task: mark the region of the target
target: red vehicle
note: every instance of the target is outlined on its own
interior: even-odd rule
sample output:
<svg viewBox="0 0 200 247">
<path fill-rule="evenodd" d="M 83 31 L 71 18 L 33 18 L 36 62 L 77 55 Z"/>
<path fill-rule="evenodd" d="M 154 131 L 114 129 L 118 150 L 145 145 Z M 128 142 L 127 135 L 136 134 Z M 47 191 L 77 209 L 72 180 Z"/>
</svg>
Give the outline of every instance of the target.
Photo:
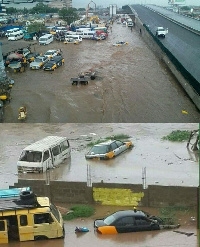
<svg viewBox="0 0 200 247">
<path fill-rule="evenodd" d="M 105 33 L 104 30 L 96 30 L 96 31 L 97 36 L 104 35 L 106 38 L 108 35 L 108 33 Z"/>
</svg>

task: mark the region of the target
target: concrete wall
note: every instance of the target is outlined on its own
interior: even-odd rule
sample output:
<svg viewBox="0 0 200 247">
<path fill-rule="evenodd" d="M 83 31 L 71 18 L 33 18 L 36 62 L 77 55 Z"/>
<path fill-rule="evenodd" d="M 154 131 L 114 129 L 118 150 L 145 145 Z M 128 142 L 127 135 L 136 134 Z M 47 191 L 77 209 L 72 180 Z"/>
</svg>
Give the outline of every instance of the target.
<svg viewBox="0 0 200 247">
<path fill-rule="evenodd" d="M 200 110 L 200 97 L 195 91 L 193 88 L 180 72 L 179 72 L 171 61 L 167 56 L 161 49 L 153 39 L 152 37 L 143 25 L 143 24 L 137 16 L 134 16 L 135 29 L 139 32 L 141 36 L 149 47 L 160 60 L 163 61 L 166 66 L 172 73 L 191 99 L 199 110 Z"/>
<path fill-rule="evenodd" d="M 39 196 L 48 196 L 55 204 L 56 202 L 63 203 L 90 204 L 96 203 L 104 205 L 129 206 L 157 207 L 170 206 L 197 206 L 197 188 L 193 187 L 162 186 L 154 185 L 148 186 L 148 189 L 143 190 L 142 185 L 138 184 L 124 184 L 102 183 L 94 183 L 92 187 L 87 187 L 87 183 L 81 182 L 75 182 L 53 181 L 47 186 L 43 180 L 19 180 L 19 182 L 15 184 L 15 187 L 25 187 L 30 186 L 33 191 Z"/>
</svg>

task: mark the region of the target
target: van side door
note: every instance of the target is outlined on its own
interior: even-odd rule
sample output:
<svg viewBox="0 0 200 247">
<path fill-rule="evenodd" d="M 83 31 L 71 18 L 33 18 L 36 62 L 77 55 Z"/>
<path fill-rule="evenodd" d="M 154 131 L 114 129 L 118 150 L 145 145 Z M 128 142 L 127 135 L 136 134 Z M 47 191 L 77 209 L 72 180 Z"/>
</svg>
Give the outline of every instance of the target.
<svg viewBox="0 0 200 247">
<path fill-rule="evenodd" d="M 20 241 L 23 241 L 34 240 L 33 227 L 33 222 L 30 214 L 19 214 L 18 216 L 17 214 L 18 225 L 19 233 L 19 237 Z"/>
<path fill-rule="evenodd" d="M 8 243 L 8 230 L 7 221 L 5 220 L 0 220 L 0 244 Z"/>
<path fill-rule="evenodd" d="M 59 144 L 55 146 L 51 149 L 53 161 L 53 165 L 56 166 L 57 166 L 63 161 L 61 149 Z"/>
<path fill-rule="evenodd" d="M 66 141 L 63 141 L 60 145 L 63 159 L 69 158 L 71 154 L 71 150 L 70 145 L 68 140 L 64 140 Z"/>
<path fill-rule="evenodd" d="M 43 162 L 42 160 L 43 165 L 43 169 L 44 171 L 48 169 L 49 168 L 53 168 L 53 164 L 51 155 L 49 150 L 45 150 L 47 151 L 44 151 L 43 156 Z"/>
</svg>

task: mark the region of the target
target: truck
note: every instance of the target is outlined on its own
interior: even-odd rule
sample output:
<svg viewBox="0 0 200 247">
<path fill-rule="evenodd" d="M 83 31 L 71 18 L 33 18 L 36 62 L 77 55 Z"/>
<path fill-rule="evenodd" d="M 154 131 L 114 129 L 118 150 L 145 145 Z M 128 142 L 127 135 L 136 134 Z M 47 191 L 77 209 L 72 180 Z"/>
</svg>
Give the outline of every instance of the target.
<svg viewBox="0 0 200 247">
<path fill-rule="evenodd" d="M 64 228 L 64 223 L 61 214 L 55 205 L 51 203 L 48 197 L 37 197 L 33 192 L 29 186 L 24 188 L 14 188 L 10 189 L 0 190 L 0 244 L 7 244 L 13 241 L 27 241 L 34 240 L 47 239 L 64 238 L 65 233 Z"/>
<path fill-rule="evenodd" d="M 156 31 L 156 35 L 157 37 L 161 37 L 165 38 L 165 36 L 168 32 L 168 28 L 161 27 L 157 27 Z"/>
</svg>

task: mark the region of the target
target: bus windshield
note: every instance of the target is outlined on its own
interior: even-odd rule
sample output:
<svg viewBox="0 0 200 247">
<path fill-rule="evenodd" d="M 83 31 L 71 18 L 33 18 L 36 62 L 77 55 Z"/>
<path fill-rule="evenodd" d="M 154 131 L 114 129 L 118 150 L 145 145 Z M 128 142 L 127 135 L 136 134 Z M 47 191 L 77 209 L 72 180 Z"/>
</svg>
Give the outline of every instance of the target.
<svg viewBox="0 0 200 247">
<path fill-rule="evenodd" d="M 52 213 L 58 221 L 59 223 L 60 221 L 60 216 L 59 212 L 57 208 L 54 204 L 52 204 L 51 202 L 50 207 Z"/>
<path fill-rule="evenodd" d="M 32 162 L 41 162 L 42 158 L 42 152 L 36 151 L 32 151 L 24 150 L 21 155 L 19 160 L 21 161 Z"/>
</svg>

